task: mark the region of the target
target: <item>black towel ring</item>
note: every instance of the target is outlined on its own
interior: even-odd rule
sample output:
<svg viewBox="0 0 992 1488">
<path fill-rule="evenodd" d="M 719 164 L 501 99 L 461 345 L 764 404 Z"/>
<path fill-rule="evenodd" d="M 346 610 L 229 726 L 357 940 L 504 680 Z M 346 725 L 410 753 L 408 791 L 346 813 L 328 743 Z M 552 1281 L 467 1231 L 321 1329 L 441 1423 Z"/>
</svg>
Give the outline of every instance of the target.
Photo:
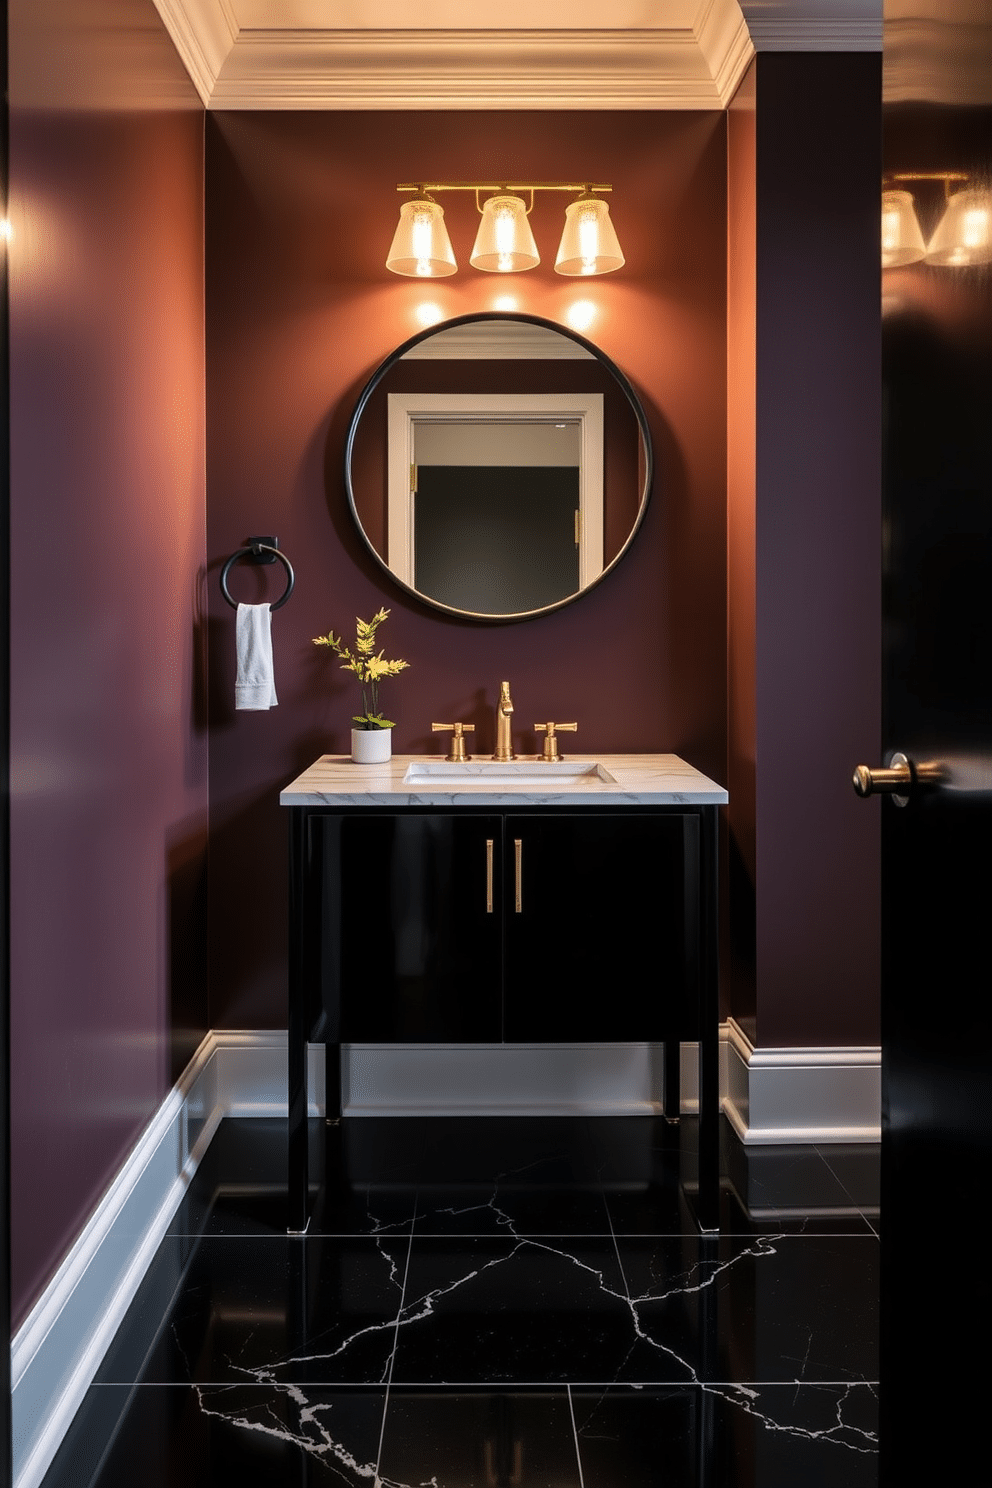
<svg viewBox="0 0 992 1488">
<path fill-rule="evenodd" d="M 295 586 L 295 575 L 289 559 L 281 550 L 269 544 L 257 542 L 237 550 L 225 563 L 220 575 L 220 586 L 226 602 L 236 609 L 239 603 L 231 597 L 227 582 L 229 573 L 233 565 L 241 558 L 250 555 L 264 562 L 272 562 L 273 558 L 262 559 L 262 553 L 271 554 L 283 564 L 287 574 L 287 587 L 282 597 L 270 606 L 272 611 L 278 610 L 290 599 Z"/>
</svg>

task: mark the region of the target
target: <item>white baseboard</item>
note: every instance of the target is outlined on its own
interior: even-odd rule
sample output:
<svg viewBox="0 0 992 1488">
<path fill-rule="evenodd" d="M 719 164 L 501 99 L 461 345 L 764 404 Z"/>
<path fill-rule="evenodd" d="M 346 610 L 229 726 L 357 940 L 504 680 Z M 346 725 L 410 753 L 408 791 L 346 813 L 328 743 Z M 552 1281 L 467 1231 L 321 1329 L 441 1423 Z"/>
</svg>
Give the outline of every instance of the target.
<svg viewBox="0 0 992 1488">
<path fill-rule="evenodd" d="M 287 1039 L 285 1032 L 211 1032 L 144 1131 L 64 1261 L 12 1341 L 14 1488 L 38 1488 L 222 1117 L 286 1116 Z M 663 1092 L 661 1045 L 623 1045 L 350 1047 L 343 1052 L 344 1109 L 349 1116 L 436 1114 L 648 1114 L 660 1110 Z M 743 1142 L 751 1144 L 878 1141 L 880 1133 L 880 1059 L 878 1049 L 755 1049 L 732 1021 L 721 1030 L 721 1091 L 725 1113 Z M 324 1048 L 310 1049 L 310 1115 L 324 1111 Z M 682 1048 L 682 1110 L 697 1109 L 695 1045 Z"/>
<path fill-rule="evenodd" d="M 778 1145 L 879 1142 L 881 1137 L 881 1055 L 878 1046 L 839 1048 L 755 1048 L 732 1019 L 722 1030 L 721 1091 L 724 1114 L 745 1145 Z"/>
<path fill-rule="evenodd" d="M 208 1033 L 185 1072 L 153 1116 L 63 1262 L 11 1342 L 14 1488 L 38 1488 L 221 1119 L 226 1115 L 286 1115 L 287 1038 L 285 1032 Z M 318 1061 L 321 1100 L 324 1062 Z"/>
<path fill-rule="evenodd" d="M 421 1115 L 651 1115 L 662 1111 L 663 1088 L 662 1045 L 630 1044 L 491 1045 L 349 1045 L 342 1050 L 343 1111 L 348 1117 Z"/>
</svg>

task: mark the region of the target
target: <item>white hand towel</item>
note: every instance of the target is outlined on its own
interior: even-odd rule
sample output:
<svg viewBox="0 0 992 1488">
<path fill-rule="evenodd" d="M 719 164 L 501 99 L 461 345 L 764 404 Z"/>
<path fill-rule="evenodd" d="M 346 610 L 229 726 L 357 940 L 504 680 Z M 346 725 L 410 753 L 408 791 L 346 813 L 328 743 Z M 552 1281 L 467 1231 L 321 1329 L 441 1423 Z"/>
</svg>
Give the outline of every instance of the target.
<svg viewBox="0 0 992 1488">
<path fill-rule="evenodd" d="M 237 710 L 265 710 L 277 704 L 275 687 L 271 638 L 271 606 L 267 603 L 255 605 L 241 604 L 237 605 L 236 631 L 237 673 L 235 691 L 235 705 Z"/>
</svg>

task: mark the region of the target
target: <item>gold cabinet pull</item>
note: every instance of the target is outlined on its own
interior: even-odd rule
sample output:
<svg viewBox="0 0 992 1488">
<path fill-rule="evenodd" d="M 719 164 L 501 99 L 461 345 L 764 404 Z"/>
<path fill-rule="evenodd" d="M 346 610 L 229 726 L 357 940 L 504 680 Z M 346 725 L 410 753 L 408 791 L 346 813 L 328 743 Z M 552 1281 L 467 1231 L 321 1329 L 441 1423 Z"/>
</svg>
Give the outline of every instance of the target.
<svg viewBox="0 0 992 1488">
<path fill-rule="evenodd" d="M 522 910 L 522 839 L 514 839 L 515 876 L 515 912 L 519 914 Z"/>
<path fill-rule="evenodd" d="M 493 863 L 494 839 L 486 839 L 486 912 L 489 914 L 493 913 Z"/>
</svg>

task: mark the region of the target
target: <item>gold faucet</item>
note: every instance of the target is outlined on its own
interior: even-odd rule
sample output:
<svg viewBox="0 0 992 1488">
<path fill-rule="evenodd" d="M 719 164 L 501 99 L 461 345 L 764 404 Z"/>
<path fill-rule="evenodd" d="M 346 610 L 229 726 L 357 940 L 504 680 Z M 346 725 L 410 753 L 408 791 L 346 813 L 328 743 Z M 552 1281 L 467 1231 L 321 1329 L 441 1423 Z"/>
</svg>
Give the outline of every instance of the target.
<svg viewBox="0 0 992 1488">
<path fill-rule="evenodd" d="M 500 694 L 496 712 L 497 729 L 496 748 L 493 759 L 499 761 L 507 761 L 516 758 L 512 748 L 511 725 L 510 720 L 513 710 L 508 681 L 501 681 Z"/>
</svg>

